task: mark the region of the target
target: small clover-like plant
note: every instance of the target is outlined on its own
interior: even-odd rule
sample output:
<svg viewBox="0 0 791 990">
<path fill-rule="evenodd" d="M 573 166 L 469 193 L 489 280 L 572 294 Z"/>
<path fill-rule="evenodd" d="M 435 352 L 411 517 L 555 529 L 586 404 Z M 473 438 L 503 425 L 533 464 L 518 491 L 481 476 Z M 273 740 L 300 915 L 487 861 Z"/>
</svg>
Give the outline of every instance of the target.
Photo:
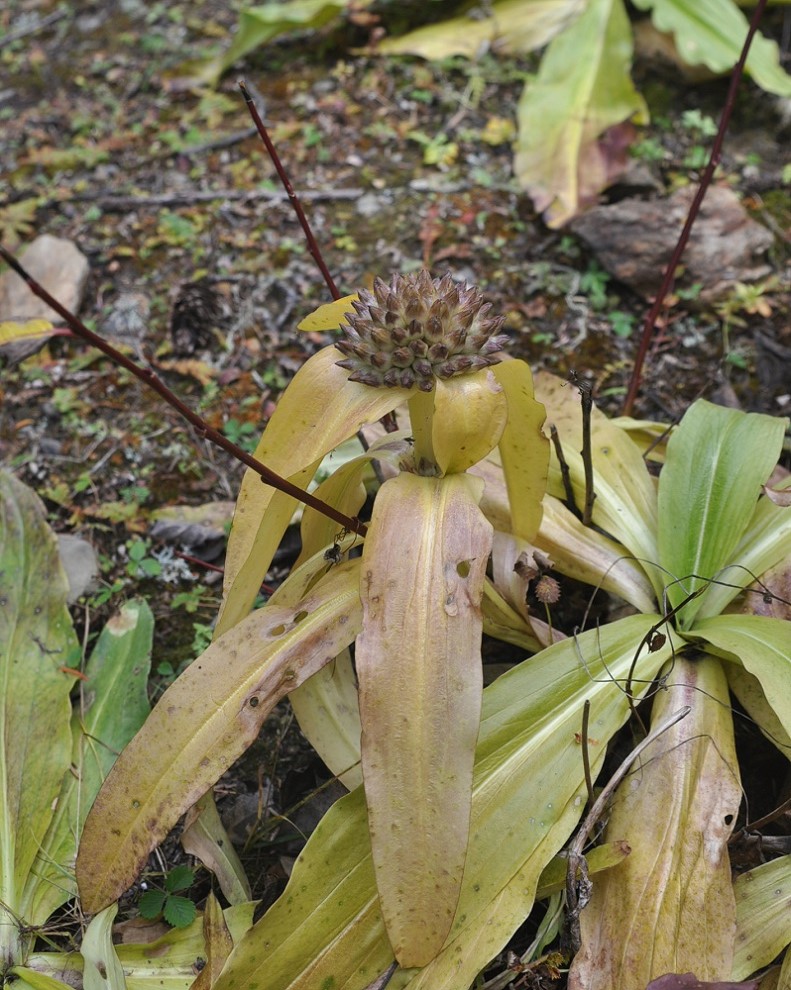
<svg viewBox="0 0 791 990">
<path fill-rule="evenodd" d="M 154 920 L 161 916 L 170 925 L 175 928 L 186 928 L 196 917 L 197 909 L 194 902 L 179 892 L 190 889 L 195 881 L 195 870 L 184 864 L 180 864 L 172 869 L 165 875 L 163 889 L 148 889 L 140 897 L 138 905 L 141 916 L 150 920 Z"/>
</svg>

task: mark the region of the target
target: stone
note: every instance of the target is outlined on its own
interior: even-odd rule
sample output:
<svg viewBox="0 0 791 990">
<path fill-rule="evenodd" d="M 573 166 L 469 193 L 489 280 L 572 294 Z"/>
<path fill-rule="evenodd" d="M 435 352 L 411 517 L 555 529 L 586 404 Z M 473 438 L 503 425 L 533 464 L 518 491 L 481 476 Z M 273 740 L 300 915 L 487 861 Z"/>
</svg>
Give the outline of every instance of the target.
<svg viewBox="0 0 791 990">
<path fill-rule="evenodd" d="M 87 258 L 72 241 L 45 234 L 36 238 L 21 257 L 20 261 L 29 274 L 34 278 L 69 311 L 76 314 L 81 306 L 89 272 L 89 263 Z M 42 318 L 56 324 L 63 324 L 62 318 L 32 292 L 22 278 L 8 269 L 0 278 L 0 319 L 13 319 L 19 321 L 36 318 Z"/>
<path fill-rule="evenodd" d="M 662 199 L 627 199 L 614 204 L 594 207 L 571 223 L 571 230 L 589 246 L 604 269 L 645 298 L 654 298 L 659 289 L 665 269 L 682 229 L 696 189 L 687 186 Z M 681 262 L 685 270 L 685 284 L 701 283 L 701 297 L 705 302 L 720 298 L 732 289 L 734 282 L 754 281 L 767 275 L 771 269 L 759 257 L 773 244 L 773 234 L 749 216 L 734 192 L 726 186 L 712 186 L 706 194 Z"/>
</svg>

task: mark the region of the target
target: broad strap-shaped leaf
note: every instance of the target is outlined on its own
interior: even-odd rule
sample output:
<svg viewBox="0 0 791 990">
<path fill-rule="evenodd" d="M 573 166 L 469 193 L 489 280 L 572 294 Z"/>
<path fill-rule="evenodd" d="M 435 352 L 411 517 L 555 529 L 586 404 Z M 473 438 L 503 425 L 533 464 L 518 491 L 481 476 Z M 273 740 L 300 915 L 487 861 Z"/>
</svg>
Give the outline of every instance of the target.
<svg viewBox="0 0 791 990">
<path fill-rule="evenodd" d="M 662 582 L 655 566 L 657 559 L 656 533 L 657 523 L 657 502 L 655 481 L 649 474 L 640 449 L 627 431 L 615 426 L 595 406 L 591 411 L 591 455 L 595 498 L 591 520 L 634 556 L 651 581 L 655 595 L 662 590 Z M 568 466 L 577 509 L 582 511 L 585 500 L 585 477 L 582 453 L 583 444 L 581 399 L 578 387 L 542 372 L 537 378 L 537 393 L 547 407 L 548 422 L 557 428 L 564 458 Z M 550 465 L 549 492 L 559 499 L 566 499 L 559 461 L 553 449 Z"/>
<path fill-rule="evenodd" d="M 150 709 L 147 692 L 154 624 L 153 614 L 145 601 L 137 599 L 127 603 L 109 619 L 100 634 L 85 668 L 85 677 L 72 720 L 72 770 L 65 775 L 53 818 L 26 885 L 24 915 L 30 924 L 43 924 L 57 908 L 76 893 L 74 870 L 78 841 L 84 820 L 112 764 L 143 723 Z"/>
<path fill-rule="evenodd" d="M 585 786 L 578 737 L 584 700 L 591 700 L 590 749 L 594 773 L 600 768 L 609 740 L 630 715 L 622 689 L 635 655 L 635 648 L 659 616 L 632 616 L 556 645 L 525 661 L 484 690 L 482 719 L 475 764 L 470 846 L 459 904 L 450 937 L 439 956 L 423 970 L 398 970 L 388 988 L 469 987 L 481 969 L 499 952 L 530 911 L 540 873 L 560 849 L 584 810 Z M 215 990 L 244 990 L 256 984 L 260 990 L 311 990 L 325 985 L 342 990 L 362 990 L 393 961 L 393 953 L 386 936 L 374 880 L 364 796 L 360 789 L 335 804 L 320 823 L 296 863 L 287 890 L 233 952 Z M 670 641 L 654 653 L 644 651 L 636 662 L 634 684 L 648 684 L 671 654 Z"/>
<path fill-rule="evenodd" d="M 752 519 L 761 489 L 775 466 L 781 450 L 785 426 L 783 420 L 759 414 L 747 414 L 698 399 L 689 409 L 669 440 L 666 460 L 659 482 L 659 562 L 670 574 L 667 598 L 671 606 L 676 606 L 689 594 L 699 589 L 709 579 L 718 577 L 725 566 L 739 561 L 734 558 L 734 552 Z M 676 619 L 680 629 L 690 629 L 708 593 L 704 592 L 702 596 L 688 603 Z"/>
<path fill-rule="evenodd" d="M 571 26 L 553 39 L 544 54 L 536 78 L 526 84 L 518 106 L 519 138 L 515 161 L 516 176 L 550 226 L 561 226 L 595 198 L 623 168 L 625 163 L 602 138 L 607 130 L 632 119 L 647 120 L 647 109 L 631 80 L 632 30 L 621 0 L 589 0 L 583 12 Z"/>
<path fill-rule="evenodd" d="M 359 560 L 335 568 L 299 606 L 265 606 L 218 639 L 165 692 L 146 723 L 119 758 L 103 786 L 86 821 L 77 862 L 78 885 L 84 909 L 93 912 L 110 902 L 132 883 L 149 853 L 183 814 L 256 738 L 262 722 L 276 703 L 352 642 L 360 627 Z"/>
<path fill-rule="evenodd" d="M 398 473 L 400 461 L 411 454 L 411 445 L 406 438 L 409 431 L 397 434 L 386 434 L 371 443 L 367 451 L 341 465 L 317 487 L 314 494 L 348 515 L 355 516 L 366 499 L 365 475 L 374 474 L 370 463 L 375 460 L 382 464 L 391 465 L 394 473 Z M 338 523 L 306 505 L 303 512 L 300 530 L 302 547 L 294 568 L 298 568 L 303 561 L 320 550 L 328 549 L 333 543 L 342 544 L 344 553 L 353 545 L 361 546 L 361 538 L 347 533 L 348 539 L 340 535 Z"/>
<path fill-rule="evenodd" d="M 656 607 L 656 598 L 644 567 L 624 551 L 624 547 L 590 527 L 586 527 L 560 500 L 548 495 L 544 502 L 544 514 L 540 531 L 536 539 L 537 547 L 547 553 L 553 561 L 556 570 L 592 586 L 617 595 L 642 612 L 649 612 Z"/>
<path fill-rule="evenodd" d="M 540 528 L 534 540 L 536 547 L 549 555 L 557 571 L 617 595 L 645 613 L 655 608 L 655 595 L 644 569 L 626 552 L 624 547 L 590 527 L 586 527 L 556 498 L 546 494 L 542 504 L 542 515 Z M 470 473 L 485 479 L 485 488 L 480 507 L 498 531 L 513 532 L 508 498 L 498 457 L 494 455 L 472 468 Z"/>
<path fill-rule="evenodd" d="M 362 733 L 362 766 L 378 889 L 388 934 L 397 957 L 403 966 L 424 965 L 438 953 L 451 927 L 459 895 L 468 842 L 474 754 L 480 716 L 482 684 L 481 647 L 482 626 L 481 601 L 493 530 L 478 507 L 481 481 L 463 474 L 432 479 L 404 473 L 386 482 L 379 490 L 363 552 L 360 579 L 363 620 L 355 651 Z"/>
<path fill-rule="evenodd" d="M 181 75 L 186 75 L 194 84 L 201 83 L 216 86 L 221 76 L 238 61 L 250 52 L 280 35 L 312 29 L 319 29 L 332 21 L 349 5 L 350 0 L 290 0 L 286 3 L 265 3 L 240 9 L 238 28 L 227 51 L 207 60 L 188 63 L 180 69 Z M 358 6 L 365 7 L 370 0 L 361 0 Z"/>
<path fill-rule="evenodd" d="M 759 729 L 787 758 L 791 761 L 791 737 L 785 729 L 767 700 L 759 680 L 739 663 L 730 662 L 724 665 L 730 690 Z"/>
<path fill-rule="evenodd" d="M 791 622 L 759 616 L 737 615 L 722 615 L 696 623 L 690 635 L 705 640 L 710 650 L 730 661 L 739 663 L 759 681 L 767 701 L 782 725 L 787 735 L 791 736 L 791 693 L 788 688 L 791 681 Z"/>
<path fill-rule="evenodd" d="M 546 491 L 549 463 L 549 442 L 541 430 L 547 417 L 544 407 L 535 397 L 531 370 L 524 360 L 503 361 L 492 369 L 495 378 L 504 388 L 508 405 L 508 421 L 498 446 L 510 511 L 511 530 L 515 535 L 530 542 L 535 540 L 542 518 L 542 500 Z"/>
<path fill-rule="evenodd" d="M 578 16 L 584 8 L 584 0 L 495 0 L 474 19 L 464 15 L 421 27 L 399 37 L 387 38 L 377 46 L 376 51 L 382 54 L 414 54 L 430 60 L 437 60 L 460 54 L 470 59 L 477 59 L 481 52 L 493 47 L 499 55 L 532 51 L 544 46 Z"/>
<path fill-rule="evenodd" d="M 309 481 L 323 457 L 367 423 L 378 419 L 406 400 L 410 392 L 404 389 L 378 389 L 348 381 L 348 373 L 335 364 L 343 356 L 333 347 L 327 347 L 317 353 L 302 366 L 283 395 L 255 451 L 256 458 L 278 473 L 303 486 Z M 225 564 L 224 599 L 216 629 L 217 636 L 228 630 L 249 612 L 296 505 L 296 500 L 264 484 L 255 472 L 248 470 L 244 476 L 233 521 Z"/>
<path fill-rule="evenodd" d="M 362 769 L 360 761 L 360 747 L 361 729 L 356 678 L 348 648 L 311 677 L 301 686 L 289 694 L 289 700 L 303 733 L 331 772 L 337 776 L 342 784 L 350 790 L 362 784 Z"/>
<path fill-rule="evenodd" d="M 249 902 L 252 896 L 249 882 L 240 859 L 225 829 L 216 806 L 213 791 L 207 791 L 187 813 L 181 837 L 181 844 L 186 853 L 197 857 L 213 874 L 227 900 L 234 905 Z"/>
<path fill-rule="evenodd" d="M 636 8 L 651 12 L 652 19 L 658 30 L 673 34 L 679 54 L 690 65 L 704 64 L 715 73 L 723 74 L 729 72 L 737 62 L 748 30 L 748 20 L 733 0 L 634 0 Z M 780 95 L 791 96 L 791 77 L 780 67 L 778 46 L 759 32 L 753 39 L 746 63 L 747 71 L 763 90 Z"/>
<path fill-rule="evenodd" d="M 90 922 L 83 937 L 81 948 L 84 963 L 83 976 L 83 990 L 127 990 L 123 970 L 115 949 L 112 938 L 112 925 L 118 909 L 118 904 L 111 904 L 95 916 Z"/>
<path fill-rule="evenodd" d="M 721 583 L 711 586 L 706 592 L 698 611 L 698 620 L 717 615 L 740 593 L 740 588 L 754 585 L 753 576 L 765 579 L 765 583 L 771 590 L 776 582 L 767 574 L 783 562 L 791 559 L 791 507 L 778 506 L 767 495 L 760 495 L 752 517 L 740 541 L 732 553 L 732 564 L 720 574 Z M 746 612 L 755 601 L 755 597 L 749 596 L 742 610 Z"/>
<path fill-rule="evenodd" d="M 652 725 L 688 705 L 692 711 L 651 744 L 618 789 L 607 824 L 607 838 L 625 840 L 633 850 L 624 862 L 594 881 L 591 900 L 581 913 L 582 948 L 575 958 L 569 976 L 569 990 L 643 990 L 651 979 L 667 973 L 695 972 L 701 980 L 726 979 L 730 976 L 736 918 L 727 845 L 739 808 L 741 792 L 726 679 L 719 659 L 707 657 L 690 661 L 678 655 L 665 670 L 666 679 L 653 704 Z"/>
<path fill-rule="evenodd" d="M 734 882 L 734 892 L 736 904 L 737 929 L 731 979 L 742 980 L 770 964 L 791 941 L 791 929 L 788 906 L 791 901 L 791 855 L 786 855 L 754 868 L 738 876 Z"/>
<path fill-rule="evenodd" d="M 458 376 L 446 380 L 438 379 L 433 390 L 432 444 L 436 462 L 441 474 L 461 473 L 487 456 L 500 441 L 510 414 L 510 408 L 502 387 L 490 367 L 476 372 Z"/>
<path fill-rule="evenodd" d="M 205 963 L 192 986 L 191 990 L 211 990 L 233 947 L 233 940 L 219 903 L 214 895 L 210 893 L 206 903 L 203 919 L 203 930 L 205 942 Z"/>
<path fill-rule="evenodd" d="M 60 563 L 55 536 L 46 524 L 44 507 L 32 491 L 5 471 L 0 471 L 0 969 L 22 962 L 18 921 L 24 922 L 24 890 L 54 814 L 56 802 L 71 761 L 71 707 L 69 696 L 74 680 L 62 668 L 79 664 L 80 650 L 66 606 L 67 582 Z"/>
</svg>

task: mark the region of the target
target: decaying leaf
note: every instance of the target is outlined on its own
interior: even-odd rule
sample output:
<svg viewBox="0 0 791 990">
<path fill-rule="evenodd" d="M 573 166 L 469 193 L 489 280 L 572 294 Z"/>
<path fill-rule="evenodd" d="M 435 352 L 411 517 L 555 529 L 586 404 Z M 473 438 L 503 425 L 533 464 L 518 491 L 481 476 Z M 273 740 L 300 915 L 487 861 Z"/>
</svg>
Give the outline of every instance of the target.
<svg viewBox="0 0 791 990">
<path fill-rule="evenodd" d="M 362 766 L 378 891 L 390 940 L 401 966 L 423 966 L 438 953 L 450 929 L 457 904 L 467 850 L 472 788 L 472 769 L 480 715 L 482 676 L 480 648 L 482 631 L 481 598 L 493 531 L 478 507 L 481 482 L 464 474 L 432 479 L 404 473 L 381 486 L 364 547 L 361 570 L 362 628 L 356 647 L 362 733 Z"/>
<path fill-rule="evenodd" d="M 666 732 L 644 752 L 641 763 L 619 789 L 607 827 L 608 838 L 628 841 L 633 854 L 594 883 L 591 901 L 581 914 L 582 946 L 569 972 L 569 990 L 642 990 L 655 976 L 695 968 L 704 980 L 730 977 L 737 918 L 726 845 L 738 812 L 741 794 L 726 681 L 720 662 L 707 656 L 693 661 L 678 657 L 665 671 L 664 687 L 653 702 L 652 723 L 681 706 L 691 706 L 691 714 Z"/>
</svg>

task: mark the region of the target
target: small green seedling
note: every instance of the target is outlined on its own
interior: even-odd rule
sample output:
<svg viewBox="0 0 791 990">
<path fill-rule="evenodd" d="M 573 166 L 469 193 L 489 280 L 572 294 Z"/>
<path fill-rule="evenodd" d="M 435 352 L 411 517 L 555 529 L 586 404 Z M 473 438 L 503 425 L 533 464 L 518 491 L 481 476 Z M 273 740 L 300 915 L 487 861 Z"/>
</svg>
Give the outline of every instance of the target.
<svg viewBox="0 0 791 990">
<path fill-rule="evenodd" d="M 165 876 L 164 890 L 152 889 L 145 891 L 140 898 L 138 906 L 142 917 L 153 921 L 161 915 L 168 924 L 176 928 L 184 928 L 191 924 L 196 915 L 196 907 L 192 900 L 176 892 L 189 889 L 195 881 L 195 870 L 183 864 L 169 871 Z"/>
</svg>

